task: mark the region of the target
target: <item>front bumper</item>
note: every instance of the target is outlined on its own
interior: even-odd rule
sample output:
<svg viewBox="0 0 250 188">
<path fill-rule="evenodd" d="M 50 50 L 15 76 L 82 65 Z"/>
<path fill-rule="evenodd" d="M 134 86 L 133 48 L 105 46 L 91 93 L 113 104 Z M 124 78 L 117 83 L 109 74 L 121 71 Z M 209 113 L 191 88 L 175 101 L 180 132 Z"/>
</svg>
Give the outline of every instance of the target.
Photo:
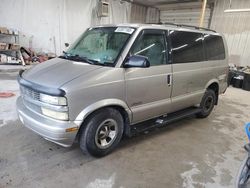
<svg viewBox="0 0 250 188">
<path fill-rule="evenodd" d="M 23 104 L 22 97 L 19 97 L 16 102 L 18 116 L 21 121 L 25 126 L 43 137 L 47 140 L 48 140 L 65 147 L 69 147 L 74 143 L 77 132 L 77 130 L 72 132 L 66 132 L 66 129 L 78 127 L 74 122 L 70 121 L 63 121 L 55 120 L 34 112 L 29 109 Z"/>
</svg>

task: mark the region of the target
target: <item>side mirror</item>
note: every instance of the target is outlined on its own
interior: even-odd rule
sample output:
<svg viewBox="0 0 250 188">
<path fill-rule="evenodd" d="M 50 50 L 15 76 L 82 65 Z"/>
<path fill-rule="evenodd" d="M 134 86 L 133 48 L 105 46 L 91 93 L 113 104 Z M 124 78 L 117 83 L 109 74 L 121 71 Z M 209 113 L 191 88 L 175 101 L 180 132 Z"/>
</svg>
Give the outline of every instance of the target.
<svg viewBox="0 0 250 188">
<path fill-rule="evenodd" d="M 150 67 L 150 63 L 147 57 L 138 55 L 133 55 L 129 57 L 126 61 L 124 65 L 124 68 L 130 68 L 135 67 L 146 68 Z"/>
<path fill-rule="evenodd" d="M 65 43 L 65 47 L 69 47 L 69 43 Z"/>
</svg>

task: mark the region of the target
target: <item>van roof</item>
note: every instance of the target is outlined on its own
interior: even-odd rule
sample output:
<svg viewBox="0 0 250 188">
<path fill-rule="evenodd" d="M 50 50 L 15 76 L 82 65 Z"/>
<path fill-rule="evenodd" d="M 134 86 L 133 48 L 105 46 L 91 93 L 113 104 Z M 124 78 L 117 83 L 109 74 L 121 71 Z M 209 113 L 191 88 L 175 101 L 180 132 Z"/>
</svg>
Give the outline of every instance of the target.
<svg viewBox="0 0 250 188">
<path fill-rule="evenodd" d="M 185 25 L 170 23 L 150 24 L 132 23 L 126 23 L 122 24 L 108 24 L 97 26 L 95 27 L 130 27 L 146 29 L 167 29 L 180 30 L 185 31 L 196 32 L 208 34 L 220 34 L 215 31 L 207 28 L 197 27 L 198 26 Z"/>
</svg>

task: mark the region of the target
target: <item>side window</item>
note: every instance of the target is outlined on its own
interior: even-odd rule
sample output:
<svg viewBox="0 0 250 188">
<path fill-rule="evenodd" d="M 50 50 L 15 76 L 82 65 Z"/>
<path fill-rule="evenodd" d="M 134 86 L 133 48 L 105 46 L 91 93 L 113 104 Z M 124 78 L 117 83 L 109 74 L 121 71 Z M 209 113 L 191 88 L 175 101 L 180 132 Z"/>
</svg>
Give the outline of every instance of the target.
<svg viewBox="0 0 250 188">
<path fill-rule="evenodd" d="M 173 59 L 173 63 L 184 63 L 195 62 L 204 61 L 204 54 L 203 45 L 202 43 L 203 37 L 201 33 L 188 32 L 182 31 L 170 31 L 169 36 L 170 39 L 172 44 L 172 48 L 171 51 Z"/>
<path fill-rule="evenodd" d="M 213 35 L 204 35 L 205 46 L 207 58 L 207 60 L 221 60 L 225 59 L 225 50 L 223 40 L 221 36 Z"/>
<path fill-rule="evenodd" d="M 165 36 L 164 31 L 160 32 L 161 31 L 157 31 L 155 32 L 150 30 L 150 32 L 146 30 L 145 30 L 143 34 L 137 39 L 131 49 L 130 54 L 131 55 L 139 55 L 143 56 L 148 57 L 149 63 L 150 61 L 150 66 L 154 66 L 159 65 L 166 64 L 166 51 Z"/>
</svg>

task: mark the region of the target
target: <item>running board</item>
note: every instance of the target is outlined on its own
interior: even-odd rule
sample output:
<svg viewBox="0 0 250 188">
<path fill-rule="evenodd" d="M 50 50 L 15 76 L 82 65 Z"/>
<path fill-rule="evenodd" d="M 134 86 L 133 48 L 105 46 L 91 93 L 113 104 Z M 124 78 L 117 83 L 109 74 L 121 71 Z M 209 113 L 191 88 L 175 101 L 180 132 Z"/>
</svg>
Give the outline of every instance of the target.
<svg viewBox="0 0 250 188">
<path fill-rule="evenodd" d="M 185 118 L 192 116 L 200 112 L 202 110 L 199 108 L 191 107 L 193 108 L 188 108 L 172 113 L 168 114 L 165 116 L 161 116 L 157 118 L 152 119 L 144 122 L 132 125 L 131 126 L 131 136 L 135 135 L 135 134 L 144 132 L 158 127 L 162 127 L 169 124 L 179 120 Z"/>
</svg>

